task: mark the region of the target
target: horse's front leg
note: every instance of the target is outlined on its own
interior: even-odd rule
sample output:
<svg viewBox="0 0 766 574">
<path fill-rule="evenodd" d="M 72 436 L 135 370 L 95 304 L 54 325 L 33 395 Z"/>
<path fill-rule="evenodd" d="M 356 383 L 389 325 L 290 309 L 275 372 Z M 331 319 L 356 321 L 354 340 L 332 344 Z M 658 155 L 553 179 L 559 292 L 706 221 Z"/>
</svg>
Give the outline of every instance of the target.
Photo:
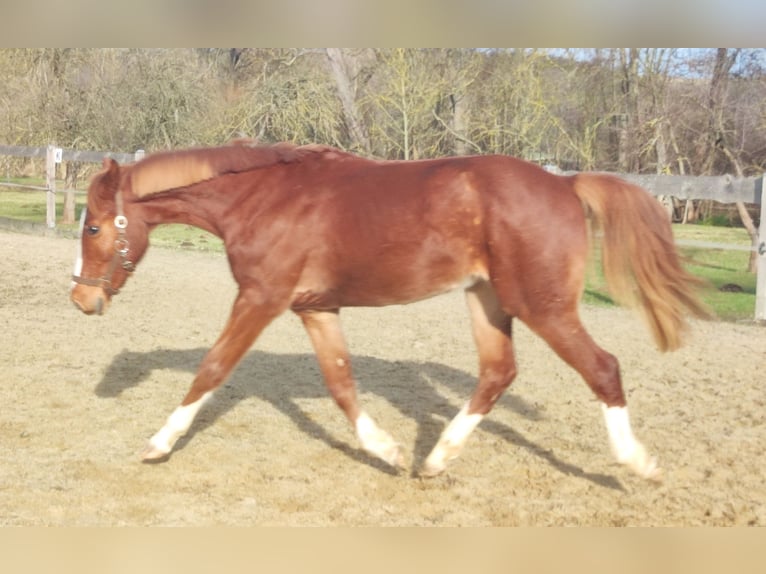
<svg viewBox="0 0 766 574">
<path fill-rule="evenodd" d="M 355 428 L 357 436 L 364 450 L 374 456 L 395 467 L 404 468 L 404 459 L 401 448 L 388 433 L 378 427 L 369 415 L 359 408 L 357 399 L 355 382 L 351 369 L 350 358 L 341 328 L 338 310 L 330 311 L 306 311 L 298 313 L 312 342 L 327 387 L 335 401 Z"/>
<path fill-rule="evenodd" d="M 197 414 L 205 402 L 226 379 L 260 333 L 286 306 L 270 300 L 261 293 L 252 290 L 241 290 L 234 304 L 231 315 L 220 337 L 204 358 L 190 389 L 180 406 L 176 408 L 168 418 L 165 424 L 150 440 L 142 456 L 144 461 L 154 461 L 166 457 L 172 450 L 177 440 L 187 432 Z"/>
</svg>

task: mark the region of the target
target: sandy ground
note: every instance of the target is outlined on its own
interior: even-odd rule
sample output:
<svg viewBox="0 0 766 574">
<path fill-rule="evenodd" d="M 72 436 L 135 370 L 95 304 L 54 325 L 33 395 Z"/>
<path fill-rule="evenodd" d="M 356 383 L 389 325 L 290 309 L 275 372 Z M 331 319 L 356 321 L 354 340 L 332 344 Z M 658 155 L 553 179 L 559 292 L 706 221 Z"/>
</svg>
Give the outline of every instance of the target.
<svg viewBox="0 0 766 574">
<path fill-rule="evenodd" d="M 635 432 L 659 458 L 666 477 L 660 486 L 641 480 L 612 461 L 599 407 L 580 378 L 519 323 L 515 335 L 520 372 L 515 384 L 473 434 L 462 456 L 440 478 L 421 479 L 408 472 L 393 473 L 359 450 L 353 432 L 324 389 L 308 340 L 297 318 L 287 313 L 268 328 L 166 463 L 150 465 L 138 461 L 143 446 L 185 394 L 198 364 L 224 324 L 235 289 L 223 255 L 153 248 L 105 317 L 82 316 L 68 301 L 69 276 L 76 247 L 75 240 L 0 232 L 0 398 L 0 525 L 602 525 L 766 525 L 766 445 L 765 408 L 766 329 L 746 324 L 695 323 L 690 345 L 671 355 L 657 354 L 639 320 L 629 311 L 585 307 L 582 316 L 596 339 L 620 358 Z M 420 465 L 448 421 L 473 390 L 476 359 L 460 292 L 416 304 L 378 309 L 346 309 L 342 314 L 365 409 L 405 447 L 413 468 Z"/>
</svg>

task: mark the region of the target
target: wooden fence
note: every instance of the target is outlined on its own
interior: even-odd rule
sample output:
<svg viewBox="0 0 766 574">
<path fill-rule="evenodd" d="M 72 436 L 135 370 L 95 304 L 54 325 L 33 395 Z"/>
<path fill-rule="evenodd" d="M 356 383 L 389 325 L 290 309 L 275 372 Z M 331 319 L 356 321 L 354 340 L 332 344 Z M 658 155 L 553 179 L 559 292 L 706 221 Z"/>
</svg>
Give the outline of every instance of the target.
<svg viewBox="0 0 766 574">
<path fill-rule="evenodd" d="M 46 147 L 0 146 L 0 156 L 21 157 L 29 158 L 46 157 L 46 183 L 45 187 L 7 182 L 2 182 L 3 186 L 36 189 L 47 192 L 46 225 L 50 228 L 56 228 L 56 165 L 64 161 L 99 163 L 106 157 L 112 158 L 121 163 L 136 161 L 144 156 L 144 150 L 139 150 L 132 154 L 124 153 L 90 151 L 66 150 L 50 145 Z"/>
<path fill-rule="evenodd" d="M 640 186 L 656 196 L 668 196 L 680 199 L 711 200 L 726 204 L 739 202 L 760 205 L 760 234 L 756 246 L 749 248 L 726 244 L 711 244 L 699 242 L 684 242 L 685 245 L 692 245 L 707 248 L 756 250 L 758 255 L 755 320 L 766 321 L 766 203 L 763 196 L 763 177 L 738 178 L 729 175 L 719 176 L 697 176 L 618 174 L 622 178 Z M 107 156 L 121 163 L 137 161 L 144 155 L 144 150 L 139 150 L 132 154 L 126 153 L 66 150 L 50 145 L 46 147 L 38 147 L 6 146 L 0 145 L 0 156 L 23 157 L 46 157 L 46 187 L 31 186 L 47 192 L 47 211 L 46 224 L 51 228 L 56 226 L 55 209 L 55 183 L 56 164 L 66 161 L 89 162 L 100 162 Z M 7 186 L 16 184 L 2 183 Z"/>
</svg>

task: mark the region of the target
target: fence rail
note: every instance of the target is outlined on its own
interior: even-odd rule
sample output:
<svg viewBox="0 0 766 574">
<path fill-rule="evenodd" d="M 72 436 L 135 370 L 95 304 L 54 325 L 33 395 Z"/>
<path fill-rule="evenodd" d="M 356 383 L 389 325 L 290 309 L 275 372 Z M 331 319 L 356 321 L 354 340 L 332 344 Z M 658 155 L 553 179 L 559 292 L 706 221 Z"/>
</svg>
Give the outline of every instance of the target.
<svg viewBox="0 0 766 574">
<path fill-rule="evenodd" d="M 766 321 L 766 203 L 763 197 L 763 176 L 742 178 L 727 175 L 719 176 L 646 175 L 640 174 L 614 174 L 632 183 L 639 185 L 655 196 L 668 196 L 680 199 L 711 200 L 727 204 L 739 202 L 760 205 L 760 235 L 756 246 L 748 248 L 741 246 L 725 244 L 713 244 L 705 245 L 700 242 L 693 242 L 699 246 L 711 248 L 757 251 L 758 255 L 755 320 Z M 55 181 L 56 164 L 65 161 L 88 162 L 100 162 L 107 157 L 121 163 L 133 162 L 144 156 L 143 149 L 132 154 L 111 152 L 66 150 L 50 145 L 46 147 L 0 146 L 0 156 L 23 157 L 31 158 L 38 157 L 46 157 L 46 187 L 41 189 L 47 190 L 47 225 L 51 228 L 55 227 Z M 577 172 L 563 172 L 569 175 Z"/>
<path fill-rule="evenodd" d="M 762 201 L 763 176 L 738 178 L 730 175 L 716 176 L 693 176 L 642 174 L 626 174 L 620 173 L 615 175 L 639 186 L 656 196 L 670 196 L 683 200 L 712 200 L 726 204 L 740 202 L 761 205 Z M 578 172 L 564 172 L 568 175 L 573 175 Z"/>
<path fill-rule="evenodd" d="M 128 163 L 136 160 L 141 151 L 134 153 L 129 153 L 73 150 L 67 150 L 53 146 L 41 147 L 10 146 L 0 145 L 0 156 L 23 157 L 31 158 L 38 157 L 46 157 L 49 148 L 60 149 L 59 161 L 73 161 L 91 163 L 96 163 L 100 162 L 107 157 L 111 158 L 120 163 Z"/>
<path fill-rule="evenodd" d="M 111 158 L 118 162 L 125 163 L 137 160 L 144 156 L 144 150 L 139 150 L 132 154 L 125 153 L 75 150 L 65 150 L 51 145 L 43 147 L 10 146 L 0 145 L 0 156 L 21 157 L 29 158 L 46 157 L 46 185 L 42 190 L 46 191 L 46 225 L 51 229 L 56 227 L 56 165 L 64 161 L 70 161 L 92 163 L 102 162 L 104 158 Z M 39 186 L 24 185 L 9 183 L 13 187 L 22 187 L 32 189 L 40 189 Z"/>
</svg>

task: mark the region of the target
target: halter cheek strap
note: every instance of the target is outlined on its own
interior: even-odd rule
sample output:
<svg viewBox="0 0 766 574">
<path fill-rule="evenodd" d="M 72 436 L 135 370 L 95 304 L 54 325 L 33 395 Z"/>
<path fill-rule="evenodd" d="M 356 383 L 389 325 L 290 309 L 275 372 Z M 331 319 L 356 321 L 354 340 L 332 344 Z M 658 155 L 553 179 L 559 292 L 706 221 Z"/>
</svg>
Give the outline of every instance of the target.
<svg viewBox="0 0 766 574">
<path fill-rule="evenodd" d="M 91 286 L 100 287 L 110 296 L 117 294 L 120 290 L 112 288 L 112 281 L 114 273 L 119 266 L 130 274 L 135 270 L 135 264 L 128 258 L 129 250 L 129 242 L 127 238 L 126 232 L 128 221 L 126 217 L 123 213 L 123 200 L 121 191 L 118 191 L 115 197 L 116 208 L 117 214 L 114 219 L 114 224 L 118 232 L 118 236 L 114 243 L 114 254 L 105 274 L 98 278 L 90 278 L 84 277 L 76 273 L 72 275 L 72 280 L 76 283 Z"/>
</svg>

